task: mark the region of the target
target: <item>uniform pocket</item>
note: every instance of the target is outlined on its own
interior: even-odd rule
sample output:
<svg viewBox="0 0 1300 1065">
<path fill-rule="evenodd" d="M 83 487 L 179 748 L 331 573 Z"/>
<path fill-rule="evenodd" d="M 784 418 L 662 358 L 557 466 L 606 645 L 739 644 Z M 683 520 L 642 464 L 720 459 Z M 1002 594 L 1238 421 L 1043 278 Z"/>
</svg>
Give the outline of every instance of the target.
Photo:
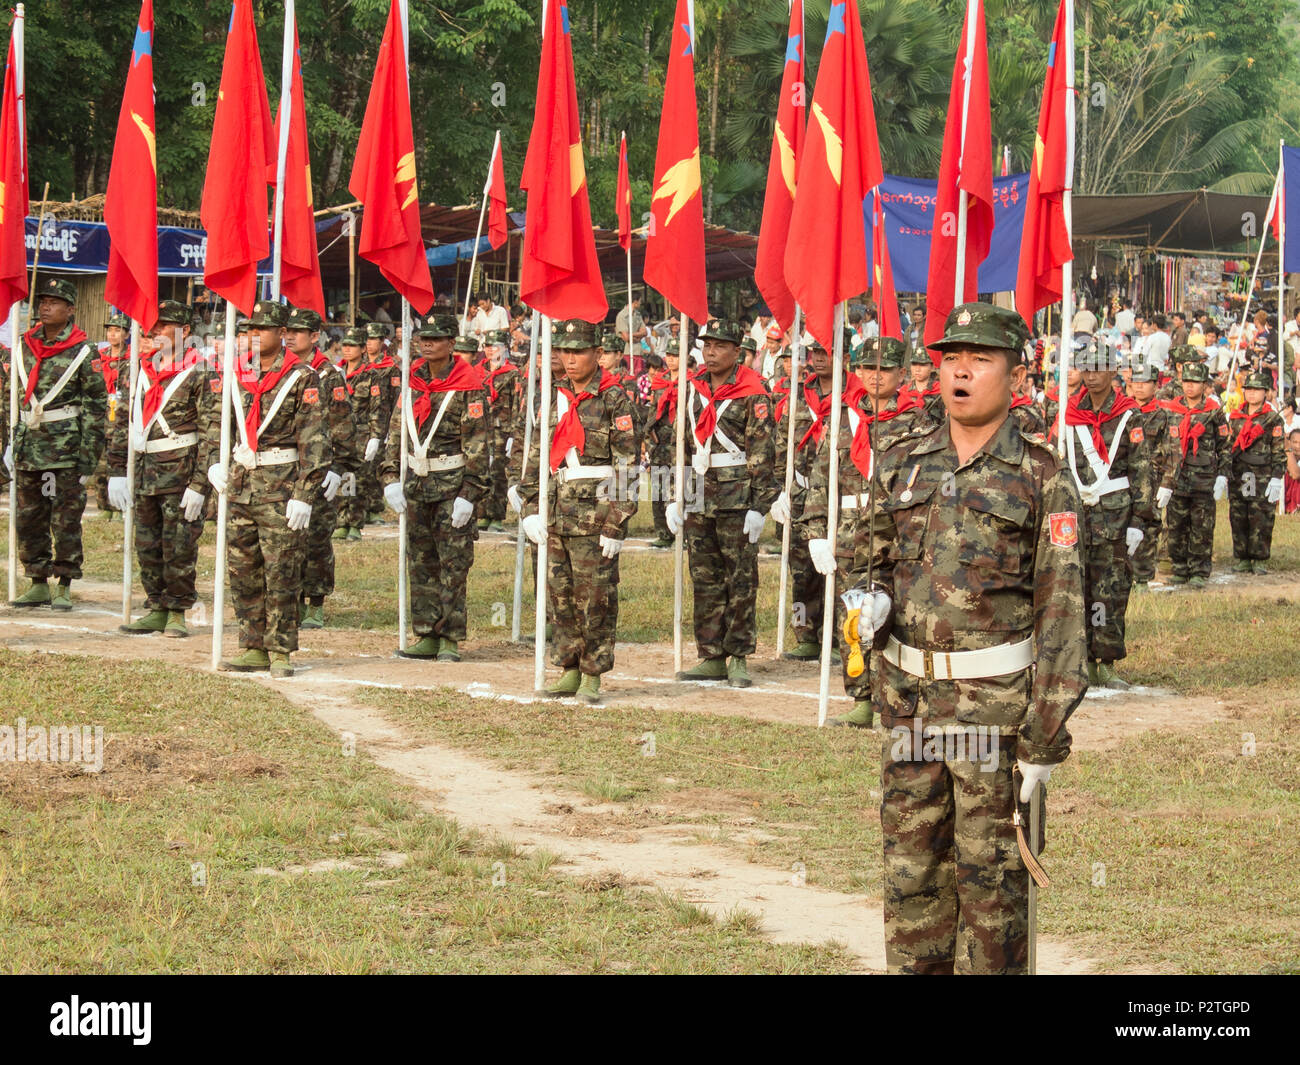
<svg viewBox="0 0 1300 1065">
<path fill-rule="evenodd" d="M 890 557 L 896 561 L 915 560 L 922 557 L 930 512 L 930 501 L 935 491 L 933 487 L 923 491 L 905 490 L 910 497 L 904 500 L 897 496 L 881 504 L 881 509 L 890 516 L 895 526 L 896 536 L 890 546 Z"/>
<path fill-rule="evenodd" d="M 1018 574 L 1024 564 L 1027 544 L 1032 531 L 1029 526 L 1031 508 L 1027 500 L 1005 493 L 982 492 L 966 498 L 966 514 L 957 532 L 961 539 L 957 559 L 960 564 Z"/>
</svg>

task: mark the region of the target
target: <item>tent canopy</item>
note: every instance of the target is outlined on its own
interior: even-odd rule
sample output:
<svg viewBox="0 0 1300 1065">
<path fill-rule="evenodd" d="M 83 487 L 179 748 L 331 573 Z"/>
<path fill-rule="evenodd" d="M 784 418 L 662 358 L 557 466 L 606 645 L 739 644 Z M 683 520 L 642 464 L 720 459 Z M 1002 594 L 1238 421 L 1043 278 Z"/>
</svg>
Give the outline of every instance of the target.
<svg viewBox="0 0 1300 1065">
<path fill-rule="evenodd" d="M 1127 195 L 1077 196 L 1073 197 L 1073 223 L 1075 241 L 1119 241 L 1141 245 L 1152 250 L 1180 251 L 1211 254 L 1232 254 L 1240 251 L 1246 240 L 1243 230 L 1253 214 L 1252 239 L 1257 240 L 1264 233 L 1270 197 L 1225 194 L 1199 189 L 1188 191 Z"/>
</svg>

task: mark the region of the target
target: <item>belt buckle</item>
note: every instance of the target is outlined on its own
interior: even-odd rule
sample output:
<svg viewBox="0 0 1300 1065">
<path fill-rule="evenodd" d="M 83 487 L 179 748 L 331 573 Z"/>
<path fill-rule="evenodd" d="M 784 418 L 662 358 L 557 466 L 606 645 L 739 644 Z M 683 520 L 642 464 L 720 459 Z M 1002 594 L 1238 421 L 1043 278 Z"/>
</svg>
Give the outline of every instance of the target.
<svg viewBox="0 0 1300 1065">
<path fill-rule="evenodd" d="M 928 682 L 932 682 L 935 680 L 934 671 L 934 652 L 928 649 L 922 649 L 924 679 Z"/>
</svg>

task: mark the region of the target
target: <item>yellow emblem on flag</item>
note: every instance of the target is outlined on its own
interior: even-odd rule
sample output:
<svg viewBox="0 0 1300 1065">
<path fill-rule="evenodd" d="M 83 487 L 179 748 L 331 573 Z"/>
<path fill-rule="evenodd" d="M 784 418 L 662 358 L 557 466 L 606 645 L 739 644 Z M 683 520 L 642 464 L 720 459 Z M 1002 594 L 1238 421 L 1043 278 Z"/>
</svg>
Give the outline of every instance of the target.
<svg viewBox="0 0 1300 1065">
<path fill-rule="evenodd" d="M 585 166 L 581 144 L 575 143 L 570 145 L 569 153 L 570 179 L 570 192 L 571 196 L 575 195 L 585 182 Z"/>
<path fill-rule="evenodd" d="M 5 199 L 5 186 L 4 182 L 0 182 L 0 224 L 3 224 L 5 215 L 4 209 Z"/>
<path fill-rule="evenodd" d="M 134 123 L 141 133 L 148 147 L 153 171 L 156 175 L 156 140 L 154 132 L 138 113 L 131 111 L 131 118 Z"/>
<path fill-rule="evenodd" d="M 1036 134 L 1035 141 L 1035 149 L 1034 154 L 1036 174 L 1041 181 L 1042 172 L 1043 158 L 1045 151 L 1045 145 L 1040 135 Z"/>
<path fill-rule="evenodd" d="M 780 157 L 781 172 L 784 183 L 792 199 L 794 198 L 796 189 L 795 160 L 794 150 L 788 139 L 784 130 L 778 121 L 775 127 L 776 140 Z"/>
<path fill-rule="evenodd" d="M 409 152 L 399 160 L 395 180 L 395 185 L 399 185 L 405 181 L 410 181 L 411 185 L 408 193 L 400 208 L 404 210 L 417 200 L 417 189 L 414 152 Z"/>
<path fill-rule="evenodd" d="M 680 210 L 701 189 L 699 150 L 697 146 L 692 155 L 676 163 L 666 171 L 653 197 L 654 202 L 671 195 L 672 199 L 663 225 L 669 225 Z"/>
<path fill-rule="evenodd" d="M 843 147 L 842 138 L 832 125 L 818 103 L 814 101 L 813 108 L 813 114 L 822 132 L 825 143 L 825 149 L 828 168 L 837 185 L 841 185 Z"/>
</svg>

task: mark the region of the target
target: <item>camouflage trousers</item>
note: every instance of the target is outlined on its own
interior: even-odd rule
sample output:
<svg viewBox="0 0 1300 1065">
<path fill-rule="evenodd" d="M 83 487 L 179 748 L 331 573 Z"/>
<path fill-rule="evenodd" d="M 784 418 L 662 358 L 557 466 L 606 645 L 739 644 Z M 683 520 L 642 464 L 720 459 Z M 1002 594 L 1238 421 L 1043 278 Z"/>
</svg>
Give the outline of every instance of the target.
<svg viewBox="0 0 1300 1065">
<path fill-rule="evenodd" d="M 811 641 L 820 643 L 824 613 L 825 578 L 817 572 L 810 557 L 807 542 L 800 536 L 792 534 L 789 561 L 789 569 L 792 601 L 791 608 L 792 626 L 799 642 Z M 852 584 L 839 588 L 840 577 L 843 571 L 837 567 L 837 594 Z M 842 619 L 839 606 L 836 617 Z"/>
<path fill-rule="evenodd" d="M 1211 493 L 1185 493 L 1175 492 L 1166 507 L 1166 519 L 1170 554 L 1175 576 L 1186 578 L 1197 576 L 1208 578 L 1211 573 L 1214 528 L 1216 519 L 1216 507 Z"/>
<path fill-rule="evenodd" d="M 656 540 L 673 540 L 674 536 L 669 530 L 666 517 L 667 505 L 674 498 L 676 470 L 674 463 L 675 455 L 672 450 L 657 447 L 651 451 L 651 467 L 649 473 L 651 492 L 651 507 Z"/>
<path fill-rule="evenodd" d="M 1133 581 L 1146 582 L 1155 578 L 1157 561 L 1161 547 L 1167 549 L 1166 539 L 1164 535 L 1164 525 L 1162 521 L 1149 522 L 1135 521 L 1135 525 L 1143 530 L 1144 538 L 1129 560 L 1129 567 Z"/>
<path fill-rule="evenodd" d="M 87 485 L 88 490 L 93 491 L 99 511 L 104 514 L 117 509 L 110 506 L 107 493 L 107 485 L 109 474 L 107 462 L 107 449 L 104 451 L 95 471 Z"/>
<path fill-rule="evenodd" d="M 135 551 L 146 596 L 145 607 L 150 610 L 187 611 L 197 602 L 195 586 L 198 548 L 204 525 L 202 517 L 192 523 L 184 520 L 180 504 L 181 492 L 156 495 L 137 495 L 134 500 L 133 514 Z"/>
<path fill-rule="evenodd" d="M 491 457 L 490 481 L 488 493 L 484 496 L 477 509 L 479 517 L 492 521 L 503 521 L 507 513 L 508 502 L 507 495 L 508 489 L 507 460 L 503 450 L 498 451 L 494 450 Z"/>
<path fill-rule="evenodd" d="M 418 637 L 436 636 L 460 642 L 467 634 L 466 598 L 468 573 L 473 563 L 476 528 L 471 520 L 458 529 L 451 527 L 454 499 L 432 502 L 422 502 L 408 499 L 407 522 L 408 570 L 413 630 Z"/>
<path fill-rule="evenodd" d="M 230 502 L 228 517 L 228 565 L 231 594 L 240 629 L 240 646 L 280 653 L 290 653 L 298 649 L 299 598 L 306 531 L 289 531 L 285 515 L 285 501 L 242 503 Z"/>
<path fill-rule="evenodd" d="M 1268 560 L 1271 554 L 1271 542 L 1277 507 L 1268 502 L 1264 494 L 1264 482 L 1259 487 L 1259 494 L 1250 498 L 1241 497 L 1239 484 L 1232 484 L 1229 491 L 1229 518 L 1232 537 L 1234 557 L 1240 560 Z"/>
<path fill-rule="evenodd" d="M 27 577 L 35 579 L 80 579 L 82 575 L 83 550 L 81 524 L 86 504 L 86 492 L 75 467 L 51 470 L 17 470 L 14 494 L 16 501 L 15 519 L 19 558 Z"/>
<path fill-rule="evenodd" d="M 1130 569 L 1125 538 L 1111 540 L 1095 534 L 1090 529 L 1085 532 L 1084 559 L 1084 599 L 1088 638 L 1088 654 L 1090 659 L 1107 662 L 1116 661 L 1126 657 L 1125 638 L 1125 617 L 1133 580 Z"/>
<path fill-rule="evenodd" d="M 320 495 L 314 504 L 306 538 L 305 555 L 302 572 L 301 597 L 324 597 L 333 594 L 335 583 L 335 565 L 332 536 L 338 521 L 337 495 L 335 501 L 327 501 Z"/>
<path fill-rule="evenodd" d="M 756 647 L 756 602 L 758 586 L 758 545 L 750 543 L 743 529 L 746 510 L 718 511 L 712 518 L 688 513 L 685 529 L 686 545 L 689 552 L 689 573 L 693 588 L 694 626 L 699 658 L 752 655 Z"/>
<path fill-rule="evenodd" d="M 366 525 L 368 514 L 367 502 L 365 496 L 365 484 L 366 472 L 363 468 L 360 472 L 345 474 L 335 502 L 337 509 L 337 524 L 345 527 L 361 529 Z"/>
<path fill-rule="evenodd" d="M 603 558 L 598 535 L 582 536 L 550 535 L 547 541 L 548 567 L 548 598 L 554 618 L 552 663 L 564 669 L 578 668 L 584 675 L 600 675 L 613 669 L 618 606 L 619 558 Z"/>
<path fill-rule="evenodd" d="M 379 470 L 384 450 L 383 444 L 378 455 L 369 463 L 362 463 L 363 468 L 359 476 L 364 487 L 365 509 L 367 514 L 377 513 L 383 510 L 385 505 L 379 475 Z"/>
<path fill-rule="evenodd" d="M 932 761 L 911 760 L 913 731 L 904 725 L 885 732 L 883 739 L 881 819 L 884 867 L 884 917 L 887 965 L 892 974 L 1025 974 L 1028 961 L 1028 874 L 1019 855 L 1013 819 L 1014 736 L 1000 737 L 996 770 L 987 773 L 978 759 L 948 757 L 949 751 Z"/>
</svg>

